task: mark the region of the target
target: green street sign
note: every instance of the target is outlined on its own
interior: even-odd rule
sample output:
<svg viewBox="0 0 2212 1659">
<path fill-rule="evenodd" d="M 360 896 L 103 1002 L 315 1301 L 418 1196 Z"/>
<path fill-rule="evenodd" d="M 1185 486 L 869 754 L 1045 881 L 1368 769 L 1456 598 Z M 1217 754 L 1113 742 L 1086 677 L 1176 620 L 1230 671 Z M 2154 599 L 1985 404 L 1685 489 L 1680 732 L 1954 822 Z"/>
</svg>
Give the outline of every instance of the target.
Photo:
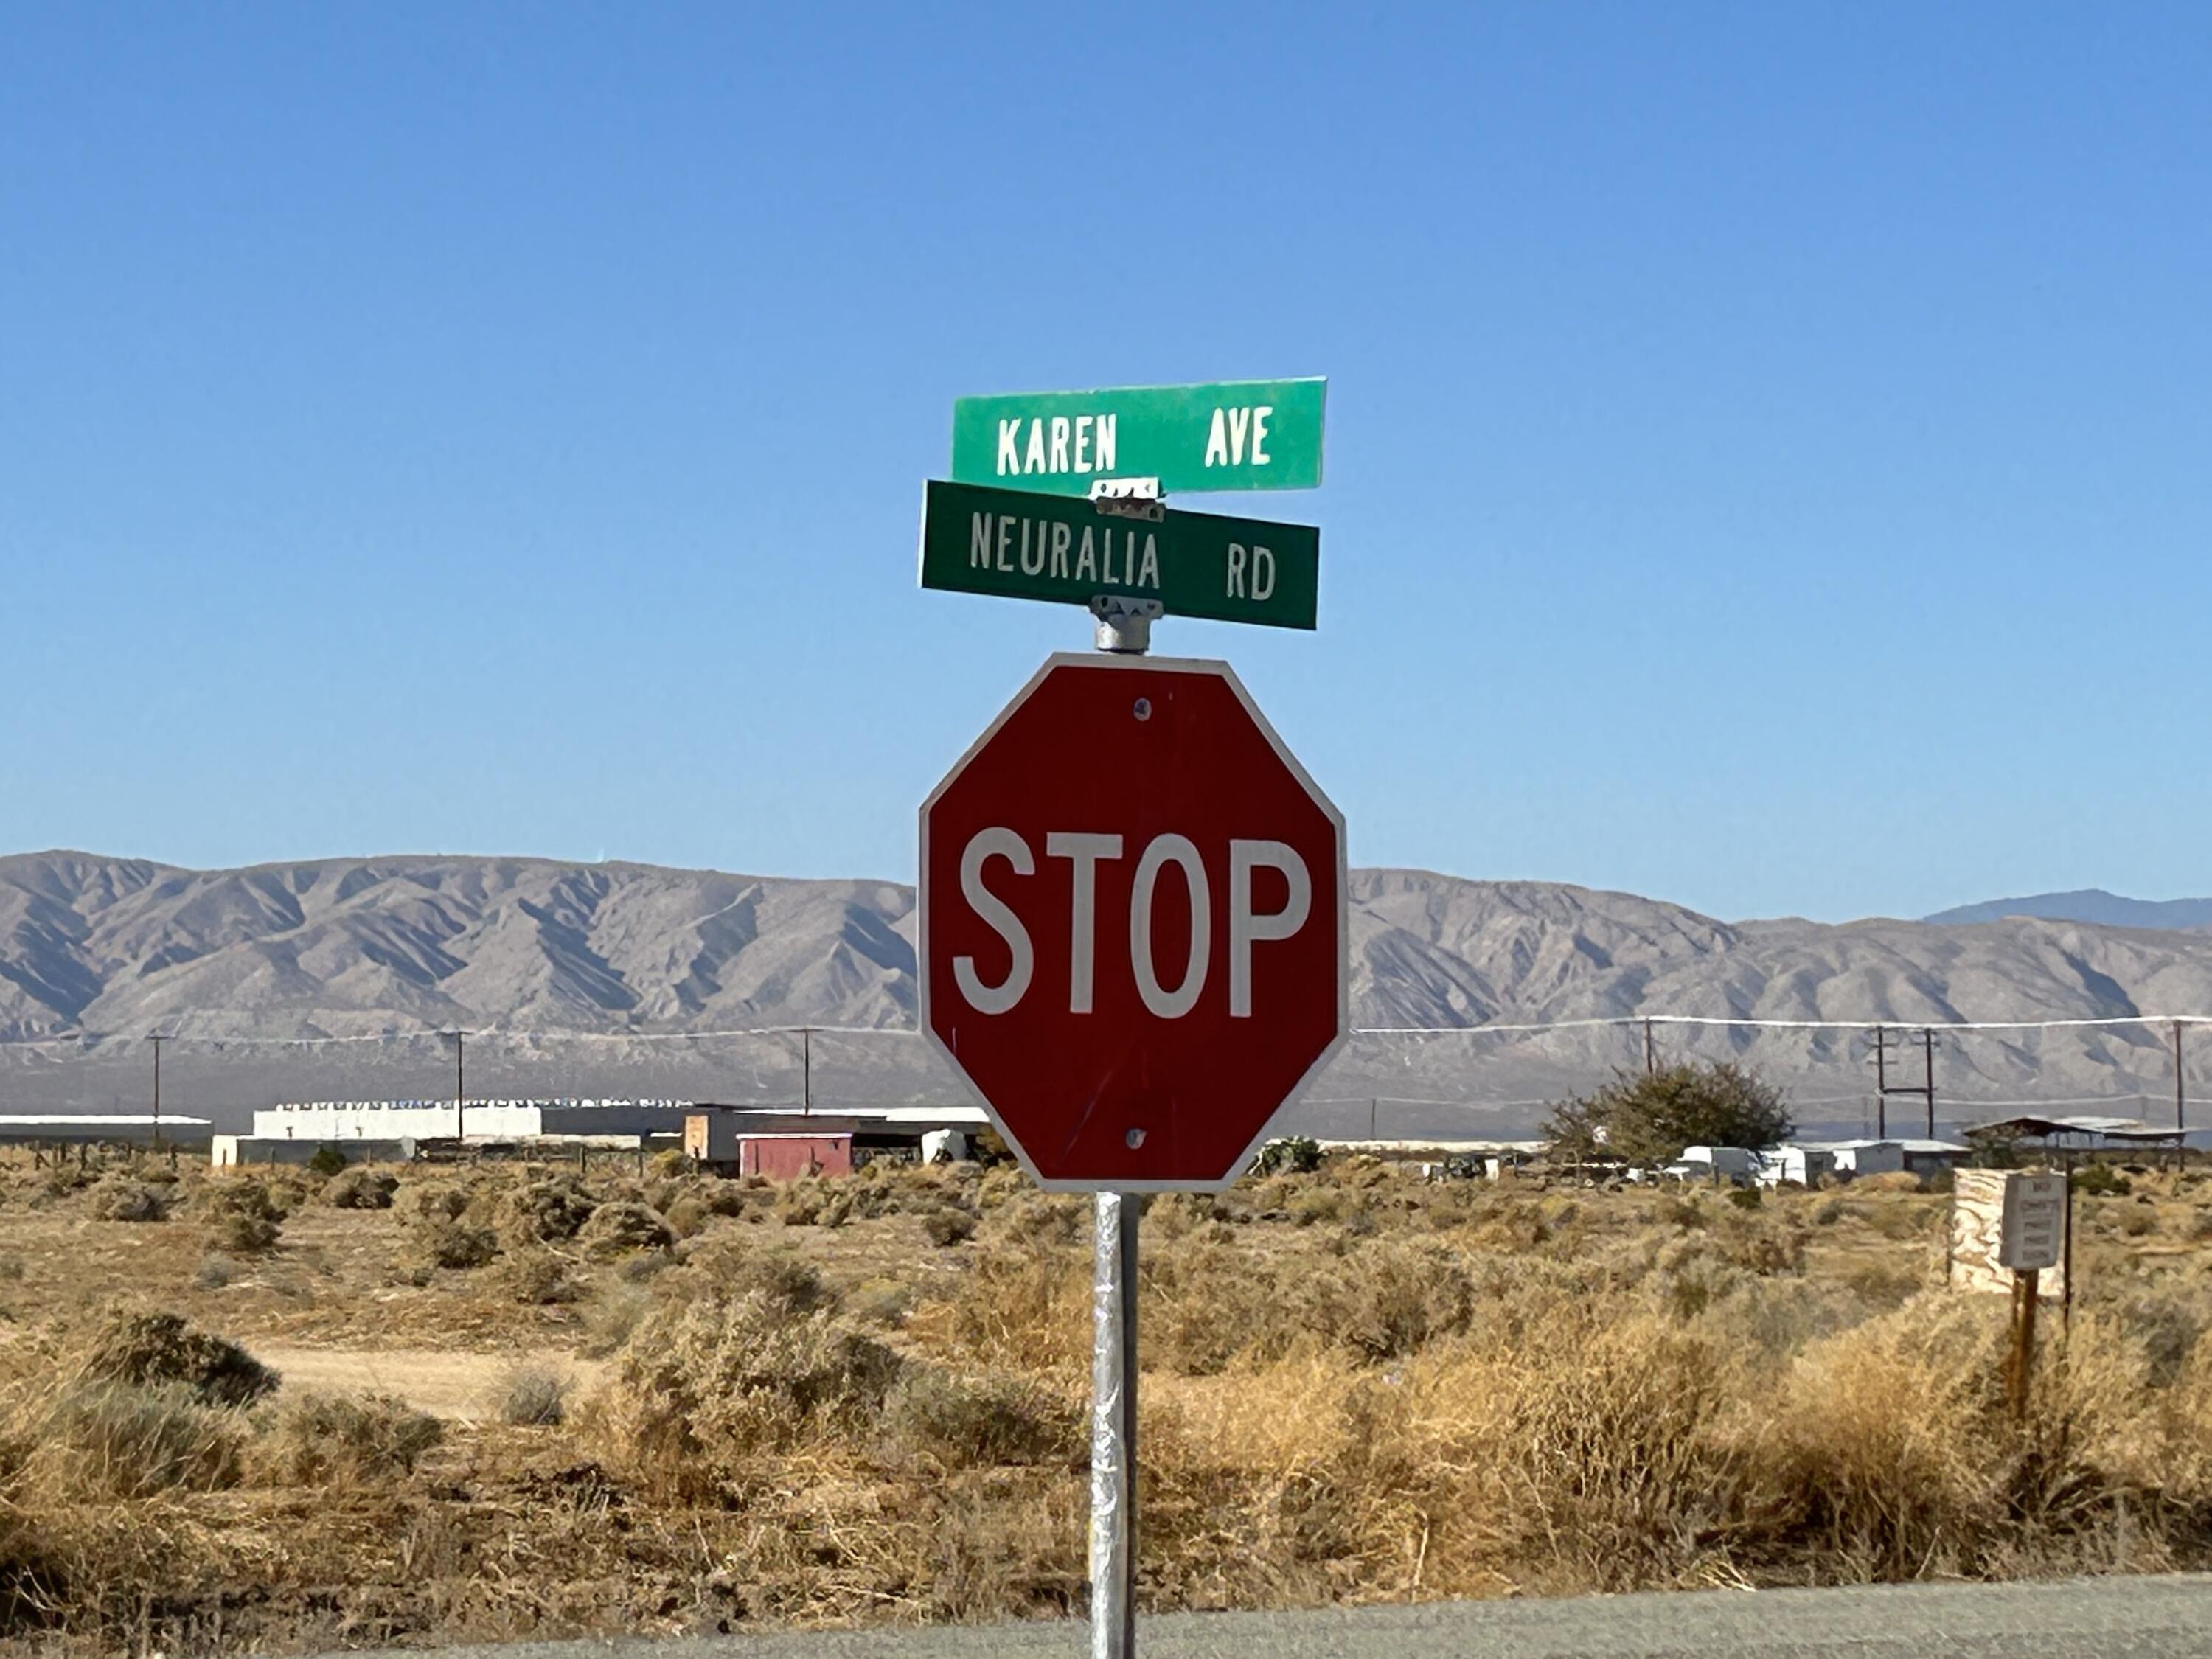
<svg viewBox="0 0 2212 1659">
<path fill-rule="evenodd" d="M 1097 479 L 1153 478 L 1163 493 L 1317 487 L 1322 482 L 1325 378 L 961 398 L 955 400 L 952 475 L 957 482 L 1085 496 Z"/>
<path fill-rule="evenodd" d="M 920 557 L 921 586 L 1083 605 L 1105 594 L 1159 601 L 1166 615 L 1310 629 L 1316 627 L 1319 530 L 1312 526 L 1259 521 L 1151 506 L 1154 519 L 1103 513 L 1097 503 L 1036 493 L 931 481 L 926 486 Z"/>
</svg>

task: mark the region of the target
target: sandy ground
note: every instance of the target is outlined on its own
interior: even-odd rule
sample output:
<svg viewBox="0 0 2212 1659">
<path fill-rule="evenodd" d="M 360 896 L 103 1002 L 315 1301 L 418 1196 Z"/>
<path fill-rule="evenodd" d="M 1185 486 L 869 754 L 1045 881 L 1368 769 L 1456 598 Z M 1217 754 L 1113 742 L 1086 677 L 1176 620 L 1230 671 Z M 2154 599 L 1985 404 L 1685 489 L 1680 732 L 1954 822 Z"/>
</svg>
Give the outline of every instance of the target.
<svg viewBox="0 0 2212 1659">
<path fill-rule="evenodd" d="M 334 1393 L 378 1394 L 395 1396 L 420 1410 L 447 1419 L 475 1422 L 495 1417 L 506 1378 L 517 1368 L 526 1367 L 568 1376 L 578 1390 L 590 1386 L 599 1376 L 600 1365 L 560 1350 L 491 1354 L 403 1348 L 355 1350 L 256 1345 L 254 1356 L 279 1371 L 287 1388 Z"/>
</svg>

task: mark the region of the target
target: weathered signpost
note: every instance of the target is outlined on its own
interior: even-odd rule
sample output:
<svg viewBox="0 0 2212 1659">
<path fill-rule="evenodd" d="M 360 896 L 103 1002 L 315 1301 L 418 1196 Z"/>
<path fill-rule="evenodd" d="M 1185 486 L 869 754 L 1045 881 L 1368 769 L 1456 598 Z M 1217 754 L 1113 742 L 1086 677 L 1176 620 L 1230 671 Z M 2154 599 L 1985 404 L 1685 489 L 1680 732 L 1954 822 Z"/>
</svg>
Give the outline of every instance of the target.
<svg viewBox="0 0 2212 1659">
<path fill-rule="evenodd" d="M 2038 1303 L 2045 1293 L 2066 1301 L 2071 1290 L 2066 1284 L 2070 1226 L 2069 1177 L 2066 1173 L 1962 1170 L 1955 1172 L 1953 1200 L 1949 1275 L 1953 1287 L 1971 1291 L 2002 1290 L 2011 1296 L 2011 1345 L 2005 1372 L 2007 1402 L 2015 1419 L 2026 1415 L 2032 1378 Z M 2056 1270 L 2058 1278 L 2046 1286 L 2041 1276 Z"/>
<path fill-rule="evenodd" d="M 1308 487 L 1319 482 L 1322 381 L 1304 380 L 963 399 L 955 406 L 955 483 L 927 486 L 920 555 L 922 586 L 1088 605 L 1101 654 L 1050 657 L 940 782 L 921 810 L 919 957 L 921 1024 L 1032 1176 L 1049 1189 L 1096 1193 L 1091 1556 L 1092 1654 L 1121 1659 L 1133 1652 L 1139 1194 L 1226 1188 L 1255 1154 L 1271 1120 L 1327 1065 L 1349 1032 L 1344 820 L 1276 735 L 1226 663 L 1147 658 L 1150 623 L 1165 614 L 1307 629 L 1316 626 L 1319 536 L 1315 528 L 1172 511 L 1159 504 L 1163 489 Z"/>
</svg>

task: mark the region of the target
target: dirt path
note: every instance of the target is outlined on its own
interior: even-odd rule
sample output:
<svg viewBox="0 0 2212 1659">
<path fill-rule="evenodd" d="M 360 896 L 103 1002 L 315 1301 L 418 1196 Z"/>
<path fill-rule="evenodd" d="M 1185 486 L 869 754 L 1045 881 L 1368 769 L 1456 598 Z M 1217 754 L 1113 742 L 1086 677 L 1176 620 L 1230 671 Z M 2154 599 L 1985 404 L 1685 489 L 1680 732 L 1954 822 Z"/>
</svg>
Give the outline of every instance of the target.
<svg viewBox="0 0 2212 1659">
<path fill-rule="evenodd" d="M 596 1381 L 603 1367 L 562 1350 L 492 1353 L 394 1348 L 354 1350 L 254 1345 L 254 1356 L 280 1372 L 285 1389 L 394 1395 L 421 1411 L 449 1419 L 477 1421 L 496 1414 L 503 1383 L 512 1370 L 523 1366 L 569 1376 L 580 1391 Z"/>
</svg>

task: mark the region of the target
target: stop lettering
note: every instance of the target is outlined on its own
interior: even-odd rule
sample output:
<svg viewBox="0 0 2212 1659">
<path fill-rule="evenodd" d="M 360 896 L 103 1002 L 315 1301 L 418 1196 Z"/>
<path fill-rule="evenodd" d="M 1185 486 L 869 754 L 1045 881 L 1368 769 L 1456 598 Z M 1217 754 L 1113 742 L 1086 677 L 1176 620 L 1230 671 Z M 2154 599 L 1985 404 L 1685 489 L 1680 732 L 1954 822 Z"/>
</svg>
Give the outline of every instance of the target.
<svg viewBox="0 0 2212 1659">
<path fill-rule="evenodd" d="M 1051 1188 L 1136 1190 L 1218 1188 L 1234 1179 L 1264 1137 L 1269 1119 L 1310 1081 L 1342 1042 L 1347 1022 L 1343 821 L 1267 726 L 1225 664 L 1072 655 L 1049 660 L 933 793 L 922 811 L 921 958 L 923 1025 L 1035 1176 Z"/>
</svg>

